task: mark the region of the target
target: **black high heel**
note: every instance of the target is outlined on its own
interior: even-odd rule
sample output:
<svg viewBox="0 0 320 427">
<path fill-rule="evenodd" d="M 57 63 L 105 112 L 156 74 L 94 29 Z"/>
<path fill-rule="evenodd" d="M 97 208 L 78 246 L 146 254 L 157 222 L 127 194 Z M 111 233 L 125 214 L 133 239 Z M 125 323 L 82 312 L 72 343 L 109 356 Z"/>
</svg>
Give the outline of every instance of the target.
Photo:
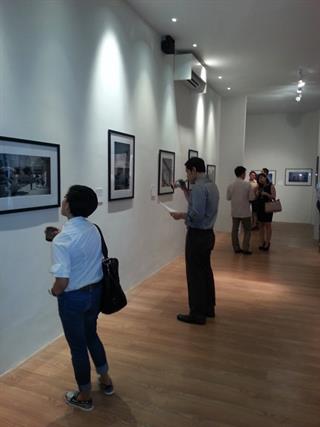
<svg viewBox="0 0 320 427">
<path fill-rule="evenodd" d="M 260 246 L 259 245 L 259 250 L 265 250 L 266 245 L 265 247 L 266 243 L 266 242 L 262 242 L 264 243 Z"/>
<path fill-rule="evenodd" d="M 270 242 L 269 244 L 264 246 L 263 249 L 265 251 L 269 251 L 270 246 Z"/>
</svg>

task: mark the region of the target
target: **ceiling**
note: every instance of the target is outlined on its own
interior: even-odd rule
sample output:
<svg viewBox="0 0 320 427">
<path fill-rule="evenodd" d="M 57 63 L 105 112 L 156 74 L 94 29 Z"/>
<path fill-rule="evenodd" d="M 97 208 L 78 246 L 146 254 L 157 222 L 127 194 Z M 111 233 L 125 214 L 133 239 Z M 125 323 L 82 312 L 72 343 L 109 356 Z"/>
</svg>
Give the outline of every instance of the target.
<svg viewBox="0 0 320 427">
<path fill-rule="evenodd" d="M 127 0 L 134 10 L 161 35 L 170 35 L 176 40 L 176 50 L 195 52 L 196 56 L 206 64 L 209 85 L 222 96 L 248 95 L 248 111 L 252 113 L 293 112 L 303 112 L 320 110 L 320 0 Z M 301 103 L 295 102 L 299 68 L 306 83 Z M 178 18 L 176 24 L 171 21 L 172 17 Z M 197 48 L 192 47 L 192 43 L 197 43 Z M 232 87 L 229 92 L 226 87 Z"/>
</svg>

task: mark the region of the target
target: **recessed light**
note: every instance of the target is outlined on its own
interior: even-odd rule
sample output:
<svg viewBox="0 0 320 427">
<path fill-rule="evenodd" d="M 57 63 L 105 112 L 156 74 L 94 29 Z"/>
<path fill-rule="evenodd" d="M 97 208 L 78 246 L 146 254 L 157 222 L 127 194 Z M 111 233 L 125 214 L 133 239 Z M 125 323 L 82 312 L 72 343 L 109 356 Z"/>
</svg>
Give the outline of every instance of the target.
<svg viewBox="0 0 320 427">
<path fill-rule="evenodd" d="M 222 79 L 222 76 L 218 76 L 218 79 Z"/>
<path fill-rule="evenodd" d="M 197 44 L 195 43 L 192 45 L 195 49 L 197 46 Z"/>
<path fill-rule="evenodd" d="M 177 18 L 174 17 L 172 18 L 171 19 L 172 22 L 177 22 Z"/>
<path fill-rule="evenodd" d="M 227 90 L 230 91 L 231 89 L 231 87 L 227 87 Z"/>
</svg>

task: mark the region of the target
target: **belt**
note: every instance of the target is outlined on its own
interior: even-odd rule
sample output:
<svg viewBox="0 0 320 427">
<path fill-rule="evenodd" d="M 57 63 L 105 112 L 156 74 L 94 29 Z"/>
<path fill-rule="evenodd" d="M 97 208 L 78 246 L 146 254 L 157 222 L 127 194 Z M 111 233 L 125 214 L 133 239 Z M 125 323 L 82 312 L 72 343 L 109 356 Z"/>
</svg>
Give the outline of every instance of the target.
<svg viewBox="0 0 320 427">
<path fill-rule="evenodd" d="M 93 284 L 90 284 L 78 289 L 80 291 L 89 291 L 94 288 L 102 285 L 102 280 L 98 282 Z"/>
</svg>

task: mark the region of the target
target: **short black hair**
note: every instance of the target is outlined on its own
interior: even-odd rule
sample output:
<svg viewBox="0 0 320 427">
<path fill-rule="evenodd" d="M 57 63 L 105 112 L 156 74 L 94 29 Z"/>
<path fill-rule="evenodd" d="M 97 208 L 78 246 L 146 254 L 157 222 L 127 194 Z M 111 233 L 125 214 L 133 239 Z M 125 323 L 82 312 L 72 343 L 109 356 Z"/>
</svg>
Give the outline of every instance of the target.
<svg viewBox="0 0 320 427">
<path fill-rule="evenodd" d="M 240 177 L 241 176 L 246 172 L 246 168 L 242 166 L 237 166 L 234 170 L 234 172 L 236 176 L 236 177 Z"/>
<path fill-rule="evenodd" d="M 262 168 L 262 172 L 266 174 L 267 176 L 269 173 L 269 169 L 265 168 Z"/>
<path fill-rule="evenodd" d="M 90 216 L 96 209 L 98 205 L 98 199 L 96 194 L 93 189 L 86 186 L 80 185 L 72 185 L 69 189 L 65 197 L 69 204 L 71 214 L 75 217 L 81 216 L 86 217 Z"/>
<path fill-rule="evenodd" d="M 193 157 L 189 159 L 185 164 L 186 169 L 191 170 L 193 169 L 191 168 L 195 168 L 197 172 L 202 173 L 206 172 L 205 171 L 205 163 L 203 159 L 198 157 Z"/>
</svg>

